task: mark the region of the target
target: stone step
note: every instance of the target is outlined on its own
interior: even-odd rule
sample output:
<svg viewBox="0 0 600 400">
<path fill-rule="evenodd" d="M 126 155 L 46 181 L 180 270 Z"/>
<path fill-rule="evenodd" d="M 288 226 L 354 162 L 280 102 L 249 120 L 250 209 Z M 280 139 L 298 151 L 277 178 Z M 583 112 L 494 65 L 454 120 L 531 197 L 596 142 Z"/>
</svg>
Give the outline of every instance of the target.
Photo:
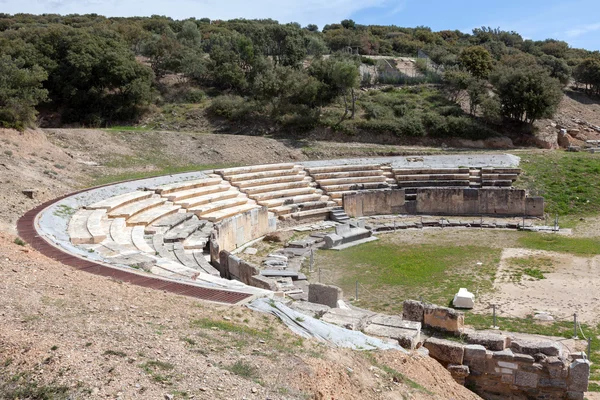
<svg viewBox="0 0 600 400">
<path fill-rule="evenodd" d="M 171 278 L 184 278 L 194 280 L 198 277 L 199 271 L 193 269 L 185 266 L 178 262 L 172 260 L 166 259 L 162 259 L 157 261 L 156 265 L 151 268 L 151 272 L 159 276 Z"/>
<path fill-rule="evenodd" d="M 92 243 L 96 244 L 101 242 L 107 238 L 107 231 L 103 223 L 103 219 L 107 218 L 106 209 L 98 209 L 92 211 L 87 220 L 86 226 L 88 231 L 92 238 Z"/>
<path fill-rule="evenodd" d="M 330 192 L 329 195 L 333 200 L 340 199 L 338 200 L 342 201 L 343 195 L 346 194 L 353 194 L 358 192 L 360 190 L 345 190 L 347 191 L 342 191 Z"/>
<path fill-rule="evenodd" d="M 376 176 L 380 176 L 384 175 L 383 171 L 378 169 L 376 170 L 356 171 L 340 172 L 336 172 L 322 173 L 310 174 L 314 179 L 318 181 L 324 179 L 333 179 L 353 177 Z"/>
<path fill-rule="evenodd" d="M 244 192 L 246 188 L 269 185 L 290 182 L 294 182 L 303 181 L 307 180 L 306 175 L 300 174 L 294 174 L 292 175 L 280 176 L 276 177 L 257 179 L 241 181 L 232 183 L 232 184 L 237 187 Z M 308 181 L 313 181 L 309 177 Z"/>
<path fill-rule="evenodd" d="M 211 274 L 209 275 L 220 277 L 220 272 L 207 261 L 204 253 L 200 251 L 196 251 L 192 253 L 192 254 L 196 262 L 202 270 L 206 273 Z"/>
<path fill-rule="evenodd" d="M 189 209 L 203 205 L 218 201 L 230 199 L 240 196 L 241 192 L 235 188 L 232 187 L 228 190 L 196 197 L 188 198 L 184 200 L 174 203 L 180 205 L 184 208 L 189 210 Z"/>
<path fill-rule="evenodd" d="M 487 168 L 482 168 L 481 170 L 483 174 L 493 174 L 491 173 L 500 174 L 521 174 L 521 171 L 522 172 L 520 168 L 505 168 L 489 167 L 485 167 Z"/>
<path fill-rule="evenodd" d="M 144 226 L 133 226 L 131 234 L 133 244 L 139 251 L 151 254 L 155 254 L 154 248 L 149 245 L 145 238 Z"/>
<path fill-rule="evenodd" d="M 244 188 L 243 190 L 246 194 L 251 195 L 263 193 L 275 192 L 304 187 L 316 186 L 316 185 L 311 178 L 303 178 L 302 181 L 266 185 Z"/>
<path fill-rule="evenodd" d="M 211 222 L 218 222 L 226 218 L 234 216 L 241 213 L 249 211 L 253 209 L 259 208 L 261 207 L 257 205 L 252 203 L 248 203 L 241 206 L 227 208 L 222 210 L 209 213 L 203 215 L 203 218 Z"/>
<path fill-rule="evenodd" d="M 394 174 L 399 175 L 413 175 L 424 174 L 428 175 L 437 174 L 462 174 L 469 173 L 470 168 L 466 167 L 461 167 L 459 168 L 405 168 L 393 169 Z"/>
<path fill-rule="evenodd" d="M 183 242 L 184 248 L 190 250 L 195 250 L 204 249 L 206 245 L 210 239 L 210 233 L 202 232 L 203 231 L 198 231 L 194 233 Z"/>
<path fill-rule="evenodd" d="M 518 178 L 518 174 L 489 174 L 486 173 L 482 174 L 481 179 L 486 180 L 507 180 L 516 181 Z"/>
<path fill-rule="evenodd" d="M 479 169 L 471 169 L 469 172 L 470 175 L 473 176 L 479 176 L 477 177 L 481 176 L 481 170 Z"/>
<path fill-rule="evenodd" d="M 329 207 L 321 208 L 313 210 L 302 211 L 286 215 L 285 220 L 290 218 L 299 221 L 307 219 L 311 219 L 322 218 L 323 220 L 327 219 L 331 210 L 338 206 Z"/>
<path fill-rule="evenodd" d="M 207 186 L 191 189 L 174 192 L 169 194 L 165 195 L 169 201 L 173 202 L 178 203 L 186 199 L 204 196 L 209 194 L 227 191 L 232 188 L 230 184 L 226 182 L 220 184 Z"/>
<path fill-rule="evenodd" d="M 244 195 L 238 195 L 237 197 L 229 199 L 217 201 L 195 207 L 189 208 L 189 211 L 195 213 L 198 217 L 202 217 L 206 214 L 221 210 L 246 204 L 250 200 Z"/>
<path fill-rule="evenodd" d="M 306 176 L 306 171 L 300 166 L 296 166 L 291 169 L 276 170 L 257 172 L 232 175 L 227 176 L 226 179 L 230 182 L 235 183 L 248 180 L 252 180 L 263 179 L 267 178 L 280 177 L 292 175 L 298 175 L 298 174 Z"/>
<path fill-rule="evenodd" d="M 164 238 L 164 243 L 175 242 L 180 242 L 186 239 L 196 231 L 203 226 L 196 216 L 192 217 L 192 218 L 177 226 L 165 233 Z"/>
<path fill-rule="evenodd" d="M 161 185 L 153 188 L 149 188 L 149 190 L 152 190 L 161 195 L 164 196 L 170 193 L 198 188 L 202 187 L 222 184 L 223 182 L 222 178 L 218 177 L 211 177 L 209 178 L 205 178 L 180 182 L 171 184 Z"/>
<path fill-rule="evenodd" d="M 300 203 L 314 201 L 318 201 L 323 200 L 321 194 L 317 193 L 312 193 L 314 194 L 303 195 L 291 197 L 286 197 L 268 200 L 259 201 L 259 204 L 266 206 L 270 208 Z"/>
<path fill-rule="evenodd" d="M 202 270 L 196 261 L 192 254 L 187 254 L 182 244 L 180 243 L 175 243 L 173 248 L 173 252 L 177 260 L 178 261 L 185 266 L 194 269 Z"/>
<path fill-rule="evenodd" d="M 314 167 L 306 168 L 309 174 L 333 173 L 334 172 L 360 171 L 373 170 L 381 170 L 381 164 L 347 164 L 345 165 L 328 166 L 318 167 Z"/>
<path fill-rule="evenodd" d="M 154 193 L 150 191 L 135 191 L 120 195 L 111 197 L 107 199 L 97 202 L 84 208 L 91 210 L 103 209 L 109 212 L 118 207 L 126 205 L 132 202 L 140 201 L 151 197 Z"/>
<path fill-rule="evenodd" d="M 214 172 L 222 176 L 227 177 L 235 175 L 248 174 L 268 171 L 279 170 L 288 170 L 292 169 L 296 167 L 296 165 L 291 163 L 283 163 L 279 164 L 270 164 L 241 167 L 222 169 Z"/>
<path fill-rule="evenodd" d="M 170 251 L 174 245 L 164 243 L 164 235 L 160 234 L 156 234 L 152 236 L 152 245 L 155 250 L 155 254 L 162 259 L 169 260 L 175 260 L 175 255 Z"/>
<path fill-rule="evenodd" d="M 134 248 L 134 244 L 132 240 L 132 227 L 127 227 L 125 218 L 117 218 L 112 220 L 111 221 L 109 231 L 111 239 L 115 242 L 120 245 L 127 246 Z"/>
<path fill-rule="evenodd" d="M 273 212 L 278 216 L 291 213 L 321 208 L 334 206 L 335 204 L 334 202 L 326 201 L 314 201 L 312 202 L 308 202 L 300 203 L 272 208 L 271 211 Z"/>
<path fill-rule="evenodd" d="M 155 207 L 151 209 L 136 215 L 131 218 L 127 219 L 127 225 L 130 226 L 142 225 L 144 226 L 152 224 L 155 221 L 161 218 L 171 214 L 177 213 L 180 208 L 180 206 L 168 202 L 158 207 Z"/>
<path fill-rule="evenodd" d="M 411 181 L 428 181 L 451 180 L 469 180 L 471 176 L 467 173 L 468 174 L 431 174 L 427 175 L 423 174 L 415 175 L 396 175 L 396 179 L 398 182 Z"/>
<path fill-rule="evenodd" d="M 469 180 L 462 180 L 458 181 L 454 180 L 452 181 L 406 181 L 398 182 L 398 186 L 401 188 L 408 187 L 416 188 L 427 187 L 467 187 L 471 184 Z"/>
<path fill-rule="evenodd" d="M 392 186 L 397 185 L 397 183 L 396 179 L 392 178 L 388 178 L 387 180 L 386 178 L 386 182 L 387 184 Z"/>
<path fill-rule="evenodd" d="M 191 218 L 195 214 L 185 212 L 185 210 L 179 209 L 177 213 L 171 214 L 163 217 L 157 220 L 150 225 L 145 227 L 145 234 L 153 234 L 160 230 L 165 231 L 174 227 L 186 221 Z"/>
<path fill-rule="evenodd" d="M 112 239 L 108 238 L 101 242 L 100 246 L 96 248 L 96 252 L 106 257 L 121 257 L 132 256 L 136 255 L 141 254 L 138 250 L 128 246 L 124 246 L 119 244 L 115 242 Z"/>
<path fill-rule="evenodd" d="M 293 189 L 281 190 L 273 192 L 267 192 L 258 194 L 254 194 L 250 197 L 255 200 L 259 202 L 266 200 L 291 197 L 302 195 L 307 195 L 316 193 L 316 189 L 311 186 L 304 187 Z"/>
<path fill-rule="evenodd" d="M 93 244 L 94 242 L 92 235 L 89 232 L 87 226 L 87 222 L 93 210 L 79 209 L 70 219 L 68 225 L 68 234 L 72 243 L 76 245 L 81 244 Z"/>
<path fill-rule="evenodd" d="M 334 185 L 360 184 L 365 183 L 372 183 L 377 182 L 386 183 L 386 178 L 380 174 L 376 176 L 365 176 L 344 178 L 334 179 L 329 179 L 319 180 L 318 182 L 321 187 L 326 187 Z"/>
<path fill-rule="evenodd" d="M 384 182 L 377 182 L 373 183 L 360 183 L 352 184 L 330 185 L 326 186 L 321 184 L 321 188 L 327 193 L 331 195 L 331 193 L 336 192 L 349 191 L 353 190 L 355 191 L 359 190 L 376 189 L 382 189 L 389 188 L 388 184 Z"/>
<path fill-rule="evenodd" d="M 482 187 L 511 187 L 512 185 L 512 181 L 510 180 L 482 180 Z"/>
<path fill-rule="evenodd" d="M 166 199 L 157 196 L 134 202 L 128 204 L 124 206 L 119 207 L 108 213 L 109 218 L 124 218 L 126 219 L 131 217 L 142 212 L 161 205 L 165 203 Z"/>
</svg>

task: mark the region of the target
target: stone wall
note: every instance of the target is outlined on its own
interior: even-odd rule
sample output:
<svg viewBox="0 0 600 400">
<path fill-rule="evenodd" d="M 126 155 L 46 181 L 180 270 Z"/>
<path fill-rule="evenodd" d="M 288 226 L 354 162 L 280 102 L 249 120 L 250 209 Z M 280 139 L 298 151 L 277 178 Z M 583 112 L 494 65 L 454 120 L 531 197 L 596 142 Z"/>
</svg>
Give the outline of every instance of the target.
<svg viewBox="0 0 600 400">
<path fill-rule="evenodd" d="M 357 217 L 377 215 L 397 214 L 405 212 L 404 203 L 405 205 L 405 189 L 397 190 L 383 190 L 363 191 L 343 195 L 343 202 L 344 210 L 350 217 Z"/>
<path fill-rule="evenodd" d="M 527 216 L 540 217 L 544 215 L 544 201 L 542 197 L 528 197 L 525 190 L 509 188 L 485 188 L 481 189 L 461 188 L 418 188 L 416 200 L 412 201 L 405 201 L 405 190 L 363 191 L 343 195 L 344 210 L 350 217 L 357 217 L 377 215 L 406 214 L 449 215 L 456 216 L 464 215 L 477 216 L 483 215 L 498 216 L 522 216 L 525 212 Z"/>
<path fill-rule="evenodd" d="M 474 189 L 470 188 L 424 188 L 417 189 L 416 208 L 417 214 L 456 215 L 487 215 L 510 216 L 543 216 L 543 197 L 527 197 L 525 190 L 497 188 Z"/>
<path fill-rule="evenodd" d="M 267 207 L 261 207 L 234 216 L 226 219 L 215 225 L 215 239 L 219 246 L 220 250 L 230 251 L 252 240 L 260 237 L 276 229 L 276 222 L 269 220 Z"/>
<path fill-rule="evenodd" d="M 221 251 L 219 255 L 219 270 L 221 274 L 221 277 L 228 279 L 236 279 L 248 285 L 274 291 L 278 291 L 277 283 L 272 279 L 260 275 L 260 269 L 256 266 L 234 255 L 227 251 Z"/>
<path fill-rule="evenodd" d="M 531 335 L 507 334 L 497 331 L 477 331 L 464 329 L 464 315 L 454 310 L 407 299 L 403 306 L 403 320 L 423 322 L 423 328 L 433 328 L 455 334 L 461 332 L 461 342 L 434 337 L 426 339 L 423 346 L 429 351 L 429 355 L 447 368 L 456 380 L 487 400 L 515 399 L 555 400 L 562 399 L 583 399 L 588 387 L 590 364 L 583 353 L 569 353 L 568 349 L 559 342 Z"/>
</svg>

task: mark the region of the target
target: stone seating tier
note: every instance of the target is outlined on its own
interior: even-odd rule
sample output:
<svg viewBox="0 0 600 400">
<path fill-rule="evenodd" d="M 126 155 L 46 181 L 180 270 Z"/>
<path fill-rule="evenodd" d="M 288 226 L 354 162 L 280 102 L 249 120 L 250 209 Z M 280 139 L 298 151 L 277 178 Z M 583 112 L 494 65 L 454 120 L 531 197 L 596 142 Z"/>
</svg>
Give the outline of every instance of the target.
<svg viewBox="0 0 600 400">
<path fill-rule="evenodd" d="M 93 210 L 80 209 L 70 218 L 67 230 L 69 236 L 71 241 L 74 245 L 89 244 L 94 243 L 93 238 L 89 232 L 87 228 L 87 221 Z"/>
<path fill-rule="evenodd" d="M 92 243 L 99 243 L 107 238 L 107 231 L 104 226 L 103 219 L 107 219 L 106 210 L 102 209 L 98 209 L 92 211 L 88 217 L 86 225 L 88 231 L 92 238 Z"/>
<path fill-rule="evenodd" d="M 167 202 L 162 205 L 158 207 L 155 207 L 134 216 L 134 217 L 127 219 L 127 226 L 133 226 L 140 225 L 144 226 L 152 224 L 155 221 L 170 214 L 177 213 L 181 206 Z"/>
<path fill-rule="evenodd" d="M 189 190 L 202 187 L 216 185 L 222 183 L 222 178 L 216 175 L 212 175 L 209 177 L 195 180 L 191 180 L 177 183 L 162 185 L 155 187 L 151 187 L 147 190 L 153 191 L 164 196 L 171 193 L 179 191 Z"/>
<path fill-rule="evenodd" d="M 126 205 L 118 207 L 109 212 L 108 215 L 109 218 L 129 218 L 140 213 L 163 204 L 167 201 L 163 198 L 157 195 L 153 196 L 139 201 L 132 202 Z"/>
<path fill-rule="evenodd" d="M 264 179 L 269 178 L 299 174 L 306 175 L 303 167 L 299 166 L 296 166 L 290 169 L 274 170 L 246 173 L 230 175 L 226 175 L 226 180 L 232 183 L 250 180 Z"/>
<path fill-rule="evenodd" d="M 374 176 L 360 176 L 339 178 L 327 179 L 322 179 L 317 181 L 322 188 L 326 188 L 337 185 L 353 184 L 364 183 L 373 183 L 377 182 L 386 184 L 386 178 L 382 175 L 378 175 Z"/>
<path fill-rule="evenodd" d="M 226 218 L 231 217 L 244 212 L 249 211 L 256 208 L 260 208 L 261 207 L 255 204 L 247 203 L 242 205 L 227 208 L 202 215 L 202 218 L 207 220 L 211 222 L 218 222 Z"/>
<path fill-rule="evenodd" d="M 200 197 L 211 194 L 221 192 L 227 191 L 232 189 L 230 184 L 226 182 L 222 182 L 218 184 L 205 186 L 197 188 L 183 190 L 170 193 L 165 195 L 168 200 L 174 202 L 180 202 L 187 199 L 192 198 Z"/>
<path fill-rule="evenodd" d="M 282 163 L 280 164 L 273 164 L 259 165 L 243 167 L 230 168 L 217 170 L 214 171 L 215 173 L 224 177 L 228 177 L 234 175 L 250 174 L 278 170 L 289 170 L 294 169 L 297 165 L 290 163 Z"/>
<path fill-rule="evenodd" d="M 212 202 L 224 200 L 235 198 L 242 194 L 235 188 L 230 187 L 230 189 L 226 191 L 220 191 L 215 193 L 203 195 L 196 197 L 190 197 L 183 200 L 175 201 L 175 204 L 181 205 L 184 209 L 190 209 L 199 206 L 212 203 Z"/>
<path fill-rule="evenodd" d="M 353 164 L 355 165 L 338 165 L 334 166 L 314 167 L 309 167 L 305 169 L 312 175 L 314 174 L 327 173 L 343 172 L 354 171 L 379 170 L 381 170 L 381 166 L 378 164 L 369 164 L 359 165 Z"/>
<path fill-rule="evenodd" d="M 245 195 L 241 194 L 234 198 L 216 201 L 211 202 L 206 204 L 189 208 L 188 211 L 196 214 L 198 217 L 203 218 L 208 214 L 248 204 L 252 205 L 256 205 L 255 201 L 249 200 Z"/>
<path fill-rule="evenodd" d="M 291 175 L 287 175 L 272 177 L 256 179 L 245 180 L 233 182 L 231 184 L 243 190 L 244 188 L 260 186 L 276 184 L 284 183 L 289 182 L 295 182 L 302 181 L 306 180 L 306 172 L 302 171 Z M 310 179 L 307 180 L 311 181 Z"/>
<path fill-rule="evenodd" d="M 153 194 L 152 192 L 144 191 L 136 191 L 127 193 L 120 195 L 111 197 L 102 201 L 84 207 L 89 210 L 94 210 L 103 209 L 109 212 L 118 207 L 124 206 L 130 203 L 143 200 L 151 197 Z"/>
<path fill-rule="evenodd" d="M 315 192 L 311 194 L 295 196 L 291 197 L 283 197 L 274 199 L 266 200 L 260 200 L 258 204 L 266 206 L 270 209 L 281 206 L 301 203 L 315 201 L 327 201 L 329 198 L 329 196 L 323 196 L 321 190 L 315 190 Z"/>
<path fill-rule="evenodd" d="M 371 176 L 384 176 L 383 171 L 381 170 L 368 170 L 364 171 L 352 171 L 338 172 L 318 173 L 310 174 L 316 180 L 332 179 L 352 177 Z"/>
<path fill-rule="evenodd" d="M 275 184 L 250 187 L 243 188 L 242 191 L 250 196 L 257 194 L 266 193 L 274 193 L 290 189 L 303 188 L 310 187 L 314 187 L 317 185 L 313 182 L 312 178 L 308 177 L 303 179 L 302 181 L 294 182 L 290 182 Z"/>
<path fill-rule="evenodd" d="M 427 181 L 432 180 L 430 181 L 449 180 L 470 180 L 472 175 L 468 174 L 426 174 L 404 175 L 397 175 L 397 182 L 416 181 Z"/>
</svg>

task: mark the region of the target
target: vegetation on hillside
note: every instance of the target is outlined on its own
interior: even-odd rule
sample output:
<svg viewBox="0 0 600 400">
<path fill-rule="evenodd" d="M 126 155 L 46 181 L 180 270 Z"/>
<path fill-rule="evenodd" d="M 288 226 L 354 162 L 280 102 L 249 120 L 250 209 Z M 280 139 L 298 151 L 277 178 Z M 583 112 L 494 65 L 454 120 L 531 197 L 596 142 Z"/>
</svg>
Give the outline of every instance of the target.
<svg viewBox="0 0 600 400">
<path fill-rule="evenodd" d="M 75 123 L 86 126 L 104 126 L 135 122 L 153 104 L 201 102 L 211 97 L 206 113 L 242 124 L 264 122 L 292 130 L 308 130 L 320 125 L 354 134 L 367 130 L 405 136 L 437 136 L 488 137 L 502 130 L 503 120 L 517 121 L 525 127 L 538 119 L 552 116 L 561 97 L 561 89 L 573 76 L 592 93 L 598 93 L 600 85 L 600 56 L 555 40 L 536 41 L 525 40 L 517 33 L 488 28 L 474 29 L 472 35 L 456 31 L 434 32 L 428 27 L 364 26 L 348 20 L 326 26 L 320 31 L 316 25 L 282 24 L 272 20 L 248 20 L 212 21 L 205 18 L 180 21 L 158 16 L 147 18 L 107 18 L 96 15 L 0 15 L 0 67 L 8 79 L 0 79 L 0 125 L 21 129 L 33 123 L 38 111 L 45 117 L 58 117 L 60 123 Z M 357 89 L 375 83 L 425 85 L 415 91 L 403 90 L 390 94 L 365 94 Z M 387 57 L 420 55 L 411 73 L 395 67 L 393 59 L 369 58 L 374 55 Z M 417 93 L 423 94 L 420 104 L 437 97 L 432 107 L 411 106 Z"/>
</svg>

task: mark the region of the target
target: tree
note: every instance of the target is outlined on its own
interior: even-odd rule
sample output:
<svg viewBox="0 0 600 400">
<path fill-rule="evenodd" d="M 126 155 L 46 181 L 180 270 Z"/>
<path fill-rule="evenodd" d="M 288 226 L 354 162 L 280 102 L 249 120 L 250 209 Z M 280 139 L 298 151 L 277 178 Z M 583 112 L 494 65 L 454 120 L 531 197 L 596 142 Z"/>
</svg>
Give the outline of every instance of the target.
<svg viewBox="0 0 600 400">
<path fill-rule="evenodd" d="M 341 25 L 342 25 L 344 29 L 355 29 L 356 27 L 356 22 L 351 19 L 346 19 L 342 21 L 341 20 Z"/>
<path fill-rule="evenodd" d="M 472 46 L 464 49 L 459 56 L 459 64 L 474 76 L 481 79 L 486 79 L 493 66 L 492 58 L 489 52 L 483 46 Z"/>
<path fill-rule="evenodd" d="M 42 82 L 47 79 L 47 74 L 41 67 L 37 66 L 30 68 L 22 68 L 17 61 L 13 60 L 9 55 L 0 56 L 0 126 L 7 128 L 15 128 L 21 130 L 31 125 L 35 120 L 37 113 L 35 107 L 41 102 L 46 100 L 48 92 L 42 86 Z"/>
<path fill-rule="evenodd" d="M 183 47 L 172 32 L 168 32 L 160 35 L 154 35 L 143 43 L 142 48 L 142 54 L 150 59 L 150 63 L 153 71 L 157 78 L 161 78 L 169 72 L 179 72 L 181 64 L 181 58 L 183 54 Z"/>
<path fill-rule="evenodd" d="M 584 60 L 575 68 L 574 72 L 574 76 L 577 82 L 584 84 L 588 93 L 591 93 L 596 95 L 600 94 L 600 58 L 596 57 L 589 57 Z"/>
<path fill-rule="evenodd" d="M 306 29 L 310 32 L 318 32 L 319 30 L 317 25 L 313 24 L 308 24 L 305 29 Z"/>
<path fill-rule="evenodd" d="M 190 47 L 195 47 L 200 45 L 201 39 L 201 34 L 195 22 L 191 21 L 187 21 L 183 23 L 182 29 L 177 35 L 177 39 L 184 45 Z"/>
<path fill-rule="evenodd" d="M 349 110 L 347 97 L 349 93 L 351 97 L 351 114 L 350 118 L 354 120 L 356 99 L 355 89 L 359 87 L 360 82 L 360 78 L 358 66 L 351 61 L 339 60 L 332 65 L 332 79 L 335 86 L 341 95 L 343 96 L 345 108 L 345 112 L 340 122 L 346 118 Z"/>
<path fill-rule="evenodd" d="M 537 119 L 552 117 L 556 110 L 562 98 L 561 83 L 556 79 L 551 77 L 547 71 L 540 67 L 518 67 L 514 68 L 503 66 L 497 69 L 491 76 L 492 83 L 501 105 L 502 115 L 507 118 L 527 123 L 532 125 Z"/>
<path fill-rule="evenodd" d="M 565 60 L 557 58 L 553 56 L 545 54 L 538 58 L 539 64 L 547 70 L 550 74 L 550 76 L 559 80 L 564 87 L 569 83 L 572 73 L 571 69 Z"/>
</svg>

